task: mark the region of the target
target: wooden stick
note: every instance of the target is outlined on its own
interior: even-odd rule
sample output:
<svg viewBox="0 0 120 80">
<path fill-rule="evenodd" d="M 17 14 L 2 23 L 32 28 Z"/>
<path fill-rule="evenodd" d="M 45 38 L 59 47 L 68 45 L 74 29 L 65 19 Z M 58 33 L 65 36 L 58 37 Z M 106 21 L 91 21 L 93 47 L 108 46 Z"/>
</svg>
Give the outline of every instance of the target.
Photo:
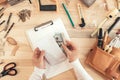
<svg viewBox="0 0 120 80">
<path fill-rule="evenodd" d="M 15 56 L 17 51 L 19 48 L 19 46 L 17 44 L 13 49 L 11 53 L 11 56 Z"/>
<path fill-rule="evenodd" d="M 118 11 L 119 10 L 120 12 L 120 0 L 117 0 Z"/>
<path fill-rule="evenodd" d="M 106 0 L 104 0 L 105 5 L 105 9 L 108 11 L 109 11 L 108 4 Z"/>
</svg>

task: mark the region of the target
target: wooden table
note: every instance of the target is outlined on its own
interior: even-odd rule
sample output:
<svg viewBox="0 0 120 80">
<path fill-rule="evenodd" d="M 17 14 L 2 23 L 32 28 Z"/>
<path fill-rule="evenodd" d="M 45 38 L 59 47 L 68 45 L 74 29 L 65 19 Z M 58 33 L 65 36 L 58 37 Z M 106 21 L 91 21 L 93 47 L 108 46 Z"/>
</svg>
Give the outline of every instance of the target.
<svg viewBox="0 0 120 80">
<path fill-rule="evenodd" d="M 69 35 L 72 41 L 77 44 L 78 48 L 79 48 L 80 60 L 83 66 L 90 75 L 96 80 L 102 80 L 106 78 L 101 75 L 101 74 L 97 72 L 93 69 L 84 63 L 87 54 L 90 49 L 95 42 L 95 38 L 89 38 L 89 36 L 86 37 L 85 35 L 90 35 L 90 34 L 96 27 L 105 17 L 109 12 L 110 11 L 106 11 L 103 4 L 104 2 L 104 0 L 96 0 L 95 4 L 88 8 L 83 4 L 82 5 L 84 17 L 87 24 L 85 28 L 83 29 L 82 29 L 77 25 L 81 23 L 78 13 L 77 8 L 77 3 L 79 3 L 81 4 L 80 0 L 71 0 L 71 2 L 68 7 L 69 10 L 72 18 L 75 24 L 76 28 L 77 29 L 73 29 L 65 12 L 61 4 L 60 0 L 58 2 L 58 12 L 40 12 L 39 9 L 37 0 L 32 0 L 33 4 L 29 4 L 28 0 L 25 1 L 25 2 L 18 4 L 14 6 L 8 7 L 4 12 L 5 14 L 2 20 L 7 20 L 9 13 L 12 12 L 13 14 L 13 15 L 11 22 L 12 25 L 12 22 L 15 22 L 15 26 L 13 28 L 10 32 L 8 36 L 12 37 L 17 41 L 19 46 L 20 46 L 19 50 L 17 52 L 16 56 L 10 56 L 12 50 L 14 46 L 13 46 L 6 42 L 5 47 L 5 56 L 1 56 L 0 58 L 4 59 L 5 63 L 5 64 L 0 65 L 0 71 L 2 70 L 3 66 L 9 62 L 13 61 L 17 63 L 17 65 L 18 75 L 14 76 L 15 77 L 7 76 L 0 79 L 3 80 L 28 80 L 28 79 L 33 71 L 32 58 L 33 53 L 28 41 L 26 37 L 25 31 L 37 25 L 47 21 L 49 20 L 53 20 L 59 17 L 62 19 Z M 69 70 L 61 74 L 50 79 L 48 80 L 76 80 L 73 70 Z M 23 9 L 29 9 L 32 11 L 32 15 L 30 19 L 25 22 L 18 21 L 19 17 L 18 19 L 17 13 Z M 114 9 L 117 5 L 115 0 L 107 0 L 107 1 L 109 5 L 109 10 L 110 10 Z M 114 19 L 114 18 L 110 20 L 104 25 L 104 29 L 106 29 L 113 23 Z M 115 30 L 114 28 L 113 32 L 116 32 L 120 24 L 117 24 Z"/>
</svg>

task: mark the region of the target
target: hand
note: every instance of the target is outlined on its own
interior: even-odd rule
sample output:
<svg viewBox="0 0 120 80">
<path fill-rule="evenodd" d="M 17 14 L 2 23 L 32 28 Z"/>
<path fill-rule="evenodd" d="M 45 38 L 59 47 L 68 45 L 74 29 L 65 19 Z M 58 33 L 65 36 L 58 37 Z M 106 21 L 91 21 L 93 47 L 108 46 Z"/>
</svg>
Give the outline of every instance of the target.
<svg viewBox="0 0 120 80">
<path fill-rule="evenodd" d="M 0 3 L 3 3 L 7 1 L 8 0 L 0 0 Z"/>
<path fill-rule="evenodd" d="M 45 69 L 45 60 L 44 55 L 45 57 L 45 51 L 41 50 L 40 52 L 39 48 L 37 48 L 34 50 L 33 61 L 34 66 L 35 66 L 41 69 Z"/>
<path fill-rule="evenodd" d="M 79 58 L 79 56 L 77 48 L 74 43 L 73 43 L 70 41 L 66 41 L 66 45 L 63 44 L 62 46 L 65 51 L 65 53 L 66 53 L 68 58 L 70 62 L 72 62 Z"/>
</svg>

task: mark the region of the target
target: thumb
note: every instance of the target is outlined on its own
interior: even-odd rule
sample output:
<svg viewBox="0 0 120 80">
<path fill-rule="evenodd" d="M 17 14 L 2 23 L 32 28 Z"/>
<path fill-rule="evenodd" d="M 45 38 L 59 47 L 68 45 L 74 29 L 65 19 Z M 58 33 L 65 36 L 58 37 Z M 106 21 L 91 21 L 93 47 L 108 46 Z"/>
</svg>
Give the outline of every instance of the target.
<svg viewBox="0 0 120 80">
<path fill-rule="evenodd" d="M 69 56 L 72 54 L 70 54 L 71 52 L 63 43 L 62 46 L 64 50 L 68 57 Z"/>
</svg>

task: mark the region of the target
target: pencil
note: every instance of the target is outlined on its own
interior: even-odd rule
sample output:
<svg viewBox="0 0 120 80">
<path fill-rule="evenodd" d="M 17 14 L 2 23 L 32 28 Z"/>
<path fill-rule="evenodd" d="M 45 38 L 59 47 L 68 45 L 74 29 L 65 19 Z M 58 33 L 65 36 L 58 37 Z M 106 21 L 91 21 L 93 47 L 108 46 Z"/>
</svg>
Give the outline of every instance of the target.
<svg viewBox="0 0 120 80">
<path fill-rule="evenodd" d="M 68 10 L 67 9 L 64 3 L 62 3 L 62 5 L 68 17 L 73 28 L 75 28 L 74 22 L 73 21 Z"/>
</svg>

